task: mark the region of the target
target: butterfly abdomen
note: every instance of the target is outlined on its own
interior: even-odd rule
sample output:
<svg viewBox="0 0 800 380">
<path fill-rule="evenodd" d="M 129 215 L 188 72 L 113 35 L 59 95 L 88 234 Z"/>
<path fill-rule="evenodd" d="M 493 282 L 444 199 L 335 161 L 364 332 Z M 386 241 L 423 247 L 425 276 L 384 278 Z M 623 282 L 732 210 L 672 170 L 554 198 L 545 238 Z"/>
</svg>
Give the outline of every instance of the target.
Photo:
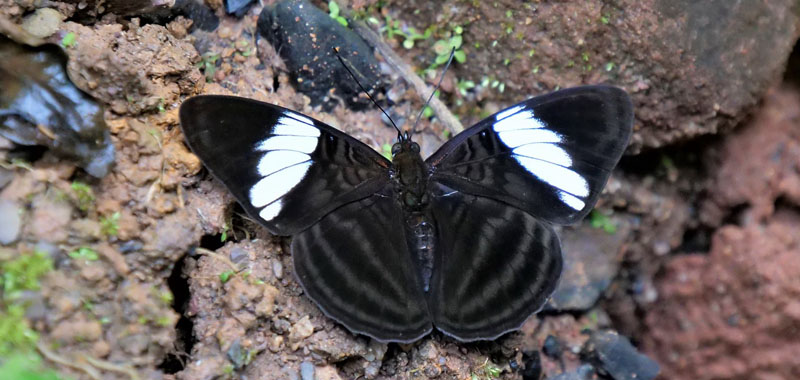
<svg viewBox="0 0 800 380">
<path fill-rule="evenodd" d="M 409 249 L 415 259 L 420 280 L 424 292 L 428 292 L 430 288 L 430 283 L 434 268 L 434 253 L 436 237 L 434 224 L 430 221 L 430 217 L 427 213 L 413 212 L 406 216 L 406 234 Z"/>
</svg>

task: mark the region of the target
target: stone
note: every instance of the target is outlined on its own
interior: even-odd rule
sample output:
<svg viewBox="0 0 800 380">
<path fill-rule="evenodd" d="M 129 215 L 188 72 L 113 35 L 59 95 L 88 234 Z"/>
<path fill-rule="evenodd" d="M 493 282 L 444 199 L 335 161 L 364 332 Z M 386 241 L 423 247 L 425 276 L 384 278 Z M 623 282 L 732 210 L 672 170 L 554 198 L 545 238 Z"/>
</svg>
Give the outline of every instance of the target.
<svg viewBox="0 0 800 380">
<path fill-rule="evenodd" d="M 15 202 L 8 200 L 0 199 L 0 244 L 4 245 L 8 245 L 16 241 L 19 237 L 22 222 L 20 213 L 21 209 L 17 206 Z"/>
<path fill-rule="evenodd" d="M 592 364 L 600 371 L 609 375 L 616 380 L 653 380 L 659 373 L 659 366 L 655 361 L 638 351 L 627 338 L 614 332 L 602 331 L 595 331 L 584 345 L 581 351 L 581 357 Z"/>
</svg>

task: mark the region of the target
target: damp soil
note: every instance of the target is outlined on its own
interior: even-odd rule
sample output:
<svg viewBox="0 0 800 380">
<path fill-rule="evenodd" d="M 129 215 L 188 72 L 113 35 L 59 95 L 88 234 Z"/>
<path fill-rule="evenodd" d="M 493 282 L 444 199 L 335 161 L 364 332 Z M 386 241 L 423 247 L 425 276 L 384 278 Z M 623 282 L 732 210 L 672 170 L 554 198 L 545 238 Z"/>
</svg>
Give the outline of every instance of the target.
<svg viewBox="0 0 800 380">
<path fill-rule="evenodd" d="M 543 3 L 538 11 L 547 17 L 514 19 L 526 10 L 506 3 L 458 2 L 474 10 L 449 17 L 415 2 L 381 6 L 375 1 L 353 1 L 353 7 L 383 24 L 388 18 L 422 30 L 434 24 L 434 37 L 406 50 L 401 37 L 387 41 L 431 83 L 435 78 L 424 69 L 437 57 L 431 48 L 436 38 L 450 38 L 457 25 L 473 52 L 489 44 L 491 54 L 472 54 L 445 77 L 441 95 L 466 126 L 530 94 L 583 83 L 616 82 L 633 92 L 641 111 L 633 148 L 613 174 L 594 214 L 581 225 L 562 230 L 576 251 L 593 253 L 591 266 L 579 260 L 567 280 L 572 292 L 557 299 L 567 310 L 553 307 L 528 320 L 521 330 L 494 341 L 462 344 L 436 333 L 413 344 L 385 344 L 352 334 L 319 312 L 294 279 L 288 238 L 272 236 L 251 220 L 186 147 L 178 125 L 178 108 L 184 98 L 202 93 L 239 95 L 292 108 L 339 128 L 380 151 L 396 136 L 375 108 L 354 112 L 340 103 L 326 113 L 297 91 L 279 55 L 257 32 L 258 3 L 240 18 L 224 14 L 223 1 L 204 2 L 219 20 L 215 27 L 193 28 L 189 14 L 154 19 L 135 14 L 88 13 L 71 2 L 0 1 L 0 15 L 18 25 L 38 7 L 50 6 L 64 16 L 45 40 L 63 47 L 71 81 L 105 107 L 103 118 L 115 149 L 114 167 L 98 180 L 51 150 L 21 149 L 0 138 L 0 212 L 17 214 L 15 235 L 3 230 L 0 263 L 41 253 L 52 265 L 35 288 L 27 291 L 23 323 L 39 336 L 30 346 L 50 368 L 71 379 L 427 379 L 541 379 L 574 372 L 587 363 L 580 353 L 594 331 L 613 328 L 661 365 L 663 379 L 790 378 L 800 377 L 800 362 L 796 357 L 800 315 L 797 259 L 800 222 L 800 87 L 792 70 L 784 81 L 768 79 L 779 69 L 763 68 L 759 84 L 748 90 L 748 99 L 722 104 L 728 114 L 718 117 L 713 104 L 701 103 L 685 116 L 674 116 L 685 108 L 661 100 L 688 96 L 684 88 L 656 91 L 658 84 L 629 67 L 640 67 L 644 58 L 619 47 L 628 38 L 643 46 L 643 38 L 618 32 L 610 49 L 602 32 L 620 19 L 644 31 L 655 13 L 624 13 L 620 6 L 574 3 L 561 10 Z M 393 113 L 411 121 L 423 102 L 389 66 L 382 65 Z M 422 152 L 429 154 L 450 136 L 434 118 L 420 122 Z M 676 78 L 686 73 L 677 63 L 659 78 Z M 572 34 L 558 31 L 560 24 L 581 24 Z M 534 53 L 524 42 L 528 38 L 539 42 Z M 534 72 L 535 82 L 513 81 Z"/>
</svg>

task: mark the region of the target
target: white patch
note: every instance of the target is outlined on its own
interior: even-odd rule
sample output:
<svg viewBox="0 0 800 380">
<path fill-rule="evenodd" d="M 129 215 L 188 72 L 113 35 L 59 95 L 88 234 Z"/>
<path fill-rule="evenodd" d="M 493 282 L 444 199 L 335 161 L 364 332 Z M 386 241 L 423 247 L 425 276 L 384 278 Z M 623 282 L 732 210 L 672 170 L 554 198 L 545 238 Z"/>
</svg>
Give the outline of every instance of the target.
<svg viewBox="0 0 800 380">
<path fill-rule="evenodd" d="M 552 131 L 545 129 L 524 129 L 518 130 L 506 131 L 498 133 L 500 139 L 508 148 L 513 148 L 524 145 L 536 143 L 559 143 L 562 141 L 562 137 L 558 134 Z"/>
<path fill-rule="evenodd" d="M 505 110 L 501 112 L 496 115 L 496 120 L 499 121 L 524 109 L 524 106 L 516 106 Z"/>
<path fill-rule="evenodd" d="M 578 211 L 582 210 L 585 206 L 584 202 L 578 198 L 570 194 L 563 191 L 558 192 L 560 200 L 570 207 Z"/>
<path fill-rule="evenodd" d="M 523 156 L 515 156 L 515 159 L 529 172 L 551 186 L 579 197 L 584 197 L 589 195 L 589 189 L 587 181 L 580 175 L 571 169 L 548 162 Z"/>
<path fill-rule="evenodd" d="M 321 133 L 320 130 L 313 126 L 313 124 L 307 123 L 291 117 L 280 117 L 270 134 L 277 135 L 305 136 L 312 137 L 319 137 Z M 311 119 L 303 118 L 309 120 Z"/>
<path fill-rule="evenodd" d="M 270 221 L 276 217 L 280 212 L 282 208 L 282 200 L 279 199 L 266 207 L 259 212 L 259 216 L 266 221 Z"/>
<path fill-rule="evenodd" d="M 284 168 L 263 178 L 252 187 L 249 194 L 251 203 L 256 208 L 262 207 L 282 197 L 291 190 L 303 179 L 311 165 L 311 162 L 305 162 L 296 165 Z"/>
<path fill-rule="evenodd" d="M 494 124 L 493 129 L 496 132 L 529 129 L 538 129 L 546 127 L 541 121 L 533 116 L 533 112 L 529 110 L 523 111 L 498 121 Z"/>
<path fill-rule="evenodd" d="M 277 151 L 270 151 L 263 155 L 260 160 L 257 167 L 258 173 L 262 176 L 268 176 L 274 173 L 294 165 L 307 161 L 308 161 L 312 158 L 308 155 L 300 152 L 292 151 L 281 150 Z"/>
<path fill-rule="evenodd" d="M 262 151 L 283 150 L 295 151 L 310 154 L 315 150 L 318 142 L 318 138 L 305 136 L 290 136 L 281 135 L 277 136 L 271 136 L 263 140 L 257 145 L 256 150 Z"/>
<path fill-rule="evenodd" d="M 572 160 L 569 154 L 562 148 L 557 145 L 546 143 L 535 143 L 521 146 L 513 149 L 513 154 L 529 157 L 542 160 L 562 166 L 567 167 L 572 167 Z"/>
</svg>

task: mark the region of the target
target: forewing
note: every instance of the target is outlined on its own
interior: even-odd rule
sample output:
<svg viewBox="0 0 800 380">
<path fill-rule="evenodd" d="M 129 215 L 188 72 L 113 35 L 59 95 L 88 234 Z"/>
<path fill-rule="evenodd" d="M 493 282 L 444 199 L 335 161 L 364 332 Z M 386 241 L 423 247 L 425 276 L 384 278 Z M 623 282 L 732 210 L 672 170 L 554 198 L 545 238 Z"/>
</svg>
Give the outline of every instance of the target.
<svg viewBox="0 0 800 380">
<path fill-rule="evenodd" d="M 389 162 L 368 146 L 325 124 L 285 108 L 244 98 L 212 95 L 192 97 L 184 102 L 180 110 L 181 126 L 189 146 L 214 176 L 227 187 L 249 214 L 258 219 L 274 234 L 289 235 L 301 231 L 341 205 L 363 198 L 382 188 L 389 179 Z"/>
<path fill-rule="evenodd" d="M 430 332 L 432 327 L 425 301 L 403 233 L 402 213 L 393 200 L 390 190 L 387 194 L 377 194 L 346 205 L 328 214 L 317 223 L 294 237 L 292 244 L 292 252 L 296 275 L 309 297 L 330 317 L 341 323 L 353 332 L 365 334 L 382 341 L 408 342 L 416 340 Z"/>
<path fill-rule="evenodd" d="M 543 222 L 526 212 L 500 201 L 450 190 L 447 195 L 432 197 L 432 209 L 438 233 L 437 246 L 437 261 L 428 302 L 436 328 L 462 341 L 489 340 L 520 327 L 528 317 L 539 310 L 554 290 L 561 272 L 562 260 L 559 240 L 549 223 Z"/>
<path fill-rule="evenodd" d="M 586 86 L 559 91 L 525 101 L 489 117 L 450 140 L 426 161 L 432 168 L 431 180 L 457 190 L 502 201 L 519 208 L 552 223 L 569 224 L 579 221 L 592 209 L 612 170 L 619 160 L 630 138 L 633 120 L 632 106 L 628 96 L 622 89 L 606 86 Z"/>
</svg>

